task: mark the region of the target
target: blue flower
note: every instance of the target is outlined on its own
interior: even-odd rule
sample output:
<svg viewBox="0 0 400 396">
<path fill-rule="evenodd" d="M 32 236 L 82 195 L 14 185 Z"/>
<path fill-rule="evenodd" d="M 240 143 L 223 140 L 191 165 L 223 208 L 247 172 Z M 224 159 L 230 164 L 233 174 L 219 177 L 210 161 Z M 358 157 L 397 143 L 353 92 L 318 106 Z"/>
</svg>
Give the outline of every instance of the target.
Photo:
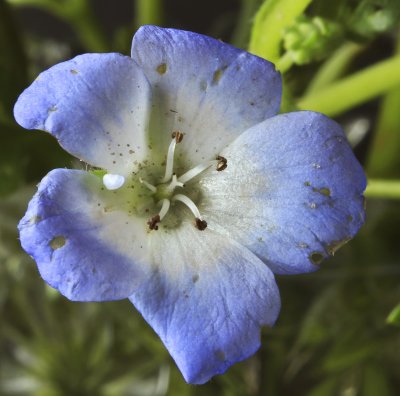
<svg viewBox="0 0 400 396">
<path fill-rule="evenodd" d="M 278 115 L 281 92 L 281 79 L 271 63 L 211 38 L 184 31 L 144 26 L 133 37 L 132 57 L 115 54 L 85 54 L 57 65 L 42 73 L 20 97 L 15 107 L 15 118 L 24 128 L 45 130 L 55 136 L 63 148 L 100 171 L 57 169 L 50 172 L 41 182 L 19 226 L 22 246 L 36 261 L 42 278 L 72 301 L 99 301 L 129 298 L 160 337 L 188 382 L 200 384 L 253 354 L 260 347 L 260 327 L 274 325 L 280 308 L 280 300 L 274 274 L 297 274 L 316 270 L 321 261 L 354 236 L 364 221 L 363 196 L 365 177 L 338 124 L 318 113 L 304 111 Z"/>
</svg>

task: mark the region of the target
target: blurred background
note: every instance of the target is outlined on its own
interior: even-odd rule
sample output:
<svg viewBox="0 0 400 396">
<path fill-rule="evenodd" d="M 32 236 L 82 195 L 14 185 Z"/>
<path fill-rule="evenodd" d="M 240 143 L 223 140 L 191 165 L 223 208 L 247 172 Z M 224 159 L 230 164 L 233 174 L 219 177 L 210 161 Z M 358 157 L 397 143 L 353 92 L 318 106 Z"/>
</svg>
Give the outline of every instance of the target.
<svg viewBox="0 0 400 396">
<path fill-rule="evenodd" d="M 294 0 L 204 0 L 200 2 L 183 0 L 0 0 L 0 395 L 74 396 L 87 395 L 226 395 L 395 396 L 400 394 L 400 186 L 400 91 L 400 4 L 398 0 L 338 0 L 334 2 Z M 159 339 L 128 301 L 105 303 L 72 303 L 44 284 L 33 261 L 20 248 L 16 226 L 39 182 L 53 167 L 75 167 L 74 159 L 68 156 L 48 134 L 21 130 L 13 120 L 12 109 L 18 96 L 42 70 L 84 52 L 130 52 L 130 41 L 137 27 L 146 23 L 190 30 L 216 37 L 276 62 L 284 77 L 283 111 L 304 108 L 325 112 L 343 125 L 356 154 L 371 180 L 367 203 L 367 222 L 357 237 L 323 265 L 318 272 L 307 275 L 278 277 L 282 300 L 282 311 L 275 328 L 263 331 L 261 348 L 256 355 L 202 386 L 187 385 Z"/>
</svg>

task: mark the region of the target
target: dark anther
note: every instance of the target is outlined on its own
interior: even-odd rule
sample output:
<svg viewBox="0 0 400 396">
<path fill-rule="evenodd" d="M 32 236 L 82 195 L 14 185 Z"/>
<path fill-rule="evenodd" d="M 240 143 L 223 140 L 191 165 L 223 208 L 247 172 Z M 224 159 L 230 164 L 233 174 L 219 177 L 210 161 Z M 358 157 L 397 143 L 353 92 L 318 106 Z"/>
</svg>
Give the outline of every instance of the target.
<svg viewBox="0 0 400 396">
<path fill-rule="evenodd" d="M 180 143 L 183 139 L 183 133 L 178 131 L 174 131 L 171 136 L 172 136 L 172 138 L 176 140 L 176 143 Z"/>
<path fill-rule="evenodd" d="M 160 221 L 160 217 L 158 214 L 154 216 L 147 222 L 147 226 L 148 225 L 150 230 L 158 230 L 158 224 Z"/>
<path fill-rule="evenodd" d="M 218 161 L 216 169 L 218 171 L 222 171 L 227 168 L 227 160 L 226 158 L 221 156 L 217 156 L 216 159 Z"/>
<path fill-rule="evenodd" d="M 204 220 L 202 220 L 198 218 L 196 218 L 195 221 L 196 228 L 200 230 L 201 231 L 205 230 L 207 227 L 207 222 Z"/>
</svg>

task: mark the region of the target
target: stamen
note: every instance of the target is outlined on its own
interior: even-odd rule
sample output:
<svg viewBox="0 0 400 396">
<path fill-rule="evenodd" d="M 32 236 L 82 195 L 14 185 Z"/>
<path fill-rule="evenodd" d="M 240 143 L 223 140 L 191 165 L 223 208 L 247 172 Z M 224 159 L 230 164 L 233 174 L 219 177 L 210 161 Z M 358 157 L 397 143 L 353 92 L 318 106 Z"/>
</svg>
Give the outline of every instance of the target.
<svg viewBox="0 0 400 396">
<path fill-rule="evenodd" d="M 144 180 L 141 178 L 139 178 L 140 183 L 144 184 L 149 190 L 155 193 L 157 190 L 157 188 Z"/>
<path fill-rule="evenodd" d="M 148 220 L 147 225 L 148 225 L 150 230 L 158 230 L 158 225 L 165 216 L 167 213 L 170 207 L 170 202 L 167 198 L 162 200 L 162 205 L 161 209 L 159 213 Z"/>
<path fill-rule="evenodd" d="M 219 161 L 216 168 L 217 171 L 222 171 L 227 168 L 227 160 L 226 158 L 221 156 L 217 156 L 216 159 L 218 161 Z"/>
<path fill-rule="evenodd" d="M 147 226 L 148 225 L 150 230 L 158 230 L 158 224 L 160 221 L 160 217 L 158 214 L 154 216 L 147 222 Z"/>
<path fill-rule="evenodd" d="M 178 178 L 178 181 L 184 184 L 192 179 L 210 167 L 214 165 L 216 165 L 219 163 L 215 160 L 213 160 L 206 163 L 200 164 L 194 168 L 193 168 L 182 175 Z"/>
<path fill-rule="evenodd" d="M 178 195 L 173 196 L 172 200 L 174 201 L 176 200 L 181 202 L 185 204 L 191 211 L 195 217 L 195 223 L 196 227 L 200 230 L 204 230 L 207 226 L 207 221 L 203 220 L 197 207 L 193 201 L 189 198 L 187 196 L 180 194 L 176 194 Z"/>
<path fill-rule="evenodd" d="M 164 218 L 168 211 L 170 207 L 170 203 L 169 199 L 163 199 L 162 202 L 162 207 L 159 213 L 160 222 L 163 218 Z"/>
<path fill-rule="evenodd" d="M 180 143 L 183 139 L 183 133 L 179 131 L 174 131 L 176 132 L 173 132 L 171 136 L 172 136 L 173 140 L 175 137 L 176 143 Z"/>
<path fill-rule="evenodd" d="M 196 228 L 197 228 L 201 231 L 205 230 L 207 227 L 207 222 L 204 220 L 202 220 L 198 218 L 195 219 L 195 224 Z"/>
<path fill-rule="evenodd" d="M 166 164 L 166 168 L 165 175 L 162 181 L 164 183 L 170 180 L 172 176 L 173 172 L 173 167 L 174 155 L 176 144 L 181 142 L 183 138 L 183 134 L 177 131 L 172 133 L 172 140 L 169 146 L 168 151 Z"/>
</svg>

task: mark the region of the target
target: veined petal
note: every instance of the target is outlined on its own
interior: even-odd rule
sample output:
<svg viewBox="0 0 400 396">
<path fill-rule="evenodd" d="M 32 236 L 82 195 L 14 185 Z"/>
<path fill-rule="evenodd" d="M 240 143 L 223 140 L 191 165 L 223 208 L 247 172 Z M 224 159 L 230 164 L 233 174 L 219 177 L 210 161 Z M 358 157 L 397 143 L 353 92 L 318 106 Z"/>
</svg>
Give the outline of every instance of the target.
<svg viewBox="0 0 400 396">
<path fill-rule="evenodd" d="M 188 154 L 186 159 L 191 166 L 217 155 L 219 151 L 245 130 L 267 118 L 276 114 L 279 110 L 281 94 L 281 78 L 272 63 L 214 39 L 195 33 L 172 29 L 165 29 L 153 26 L 144 26 L 139 29 L 133 38 L 132 57 L 143 69 L 153 88 L 154 100 L 151 130 L 151 146 L 160 147 L 161 152 L 168 145 L 172 131 L 178 130 L 186 134 L 181 144 L 184 152 Z"/>
<path fill-rule="evenodd" d="M 58 290 L 69 299 L 81 301 L 96 301 L 122 299 L 128 297 L 144 278 L 148 261 L 145 256 L 147 251 L 143 240 L 146 233 L 144 221 L 136 221 L 125 213 L 114 209 L 111 205 L 115 192 L 103 188 L 101 178 L 82 171 L 74 170 L 56 169 L 48 174 L 40 184 L 37 193 L 30 202 L 27 212 L 19 225 L 21 243 L 24 249 L 35 259 L 41 275 L 45 281 Z"/>
<path fill-rule="evenodd" d="M 177 230 L 166 233 L 162 230 L 152 234 L 153 261 L 154 265 L 152 277 L 129 298 L 132 302 L 158 334 L 177 364 L 187 382 L 201 385 L 213 376 L 225 372 L 231 365 L 252 355 L 260 347 L 260 327 L 273 325 L 279 312 L 280 306 L 279 294 L 272 272 L 255 256 L 245 248 L 236 243 L 209 230 L 199 231 L 189 223 L 185 223 Z"/>
<path fill-rule="evenodd" d="M 151 91 L 149 83 L 141 70 L 131 58 L 114 53 L 108 54 L 85 54 L 54 66 L 41 74 L 20 96 L 14 108 L 14 115 L 20 125 L 28 129 L 40 129 L 52 133 L 67 151 L 92 165 L 103 168 L 118 174 L 124 174 L 133 169 L 135 162 L 145 159 L 147 148 L 145 132 L 147 128 L 150 108 Z"/>
<path fill-rule="evenodd" d="M 324 258 L 335 253 L 338 248 L 354 236 L 364 221 L 363 194 L 366 184 L 365 174 L 353 154 L 339 125 L 321 114 L 310 112 L 296 112 L 276 116 L 248 130 L 221 153 L 228 160 L 228 167 L 222 172 L 211 172 L 201 180 L 205 198 L 200 209 L 207 220 L 209 227 L 241 243 L 266 262 L 275 273 L 284 274 L 313 271 Z"/>
</svg>

